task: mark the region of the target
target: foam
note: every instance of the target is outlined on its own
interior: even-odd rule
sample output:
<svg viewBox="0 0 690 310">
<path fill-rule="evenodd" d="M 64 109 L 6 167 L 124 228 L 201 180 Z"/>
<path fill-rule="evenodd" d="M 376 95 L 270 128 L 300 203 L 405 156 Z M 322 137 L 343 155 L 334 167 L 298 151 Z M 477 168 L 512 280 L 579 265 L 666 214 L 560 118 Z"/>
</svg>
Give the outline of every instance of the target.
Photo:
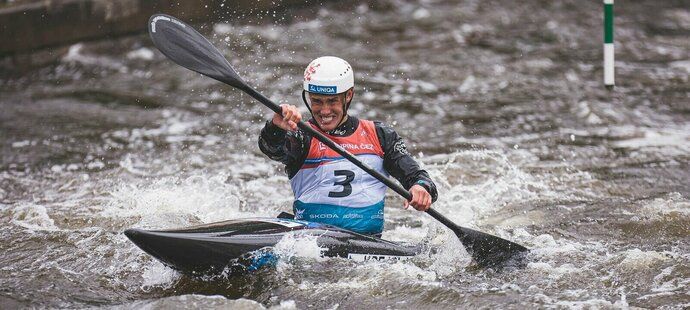
<svg viewBox="0 0 690 310">
<path fill-rule="evenodd" d="M 235 26 L 234 28 L 231 24 L 225 23 L 217 23 L 213 25 L 213 30 L 215 34 L 224 35 L 233 34 L 231 33 L 235 32 Z"/>
<path fill-rule="evenodd" d="M 533 238 L 524 238 L 526 237 L 519 238 L 527 241 L 527 245 L 531 246 L 531 254 L 537 258 L 566 256 L 570 255 L 583 254 L 590 252 L 594 249 L 602 249 L 605 247 L 598 243 L 583 244 L 565 239 L 561 239 L 555 240 L 551 234 L 543 234 Z"/>
<path fill-rule="evenodd" d="M 141 47 L 141 48 L 131 51 L 126 54 L 127 59 L 137 59 L 142 60 L 149 61 L 153 60 L 154 56 L 154 52 L 150 49 L 145 47 Z"/>
<path fill-rule="evenodd" d="M 674 192 L 668 194 L 664 197 L 659 197 L 647 202 L 643 206 L 643 212 L 647 217 L 677 214 L 686 216 L 690 216 L 690 201 L 682 196 L 680 193 Z"/>
<path fill-rule="evenodd" d="M 368 262 L 354 264 L 348 267 L 349 271 L 346 275 L 331 282 L 320 282 L 302 281 L 296 288 L 303 291 L 308 291 L 312 294 L 317 294 L 323 292 L 332 292 L 335 290 L 377 290 L 382 287 L 382 283 L 393 280 L 401 282 L 403 284 L 410 284 L 414 283 L 415 286 L 422 286 L 439 287 L 443 284 L 438 281 L 438 277 L 434 271 L 424 269 L 410 263 L 402 262 L 392 262 L 366 261 Z"/>
<path fill-rule="evenodd" d="M 299 232 L 287 234 L 274 246 L 274 253 L 278 255 L 283 261 L 288 261 L 294 257 L 298 257 L 309 258 L 317 260 L 323 260 L 322 253 L 328 249 L 319 247 L 317 243 L 318 236 L 306 235 Z"/>
<path fill-rule="evenodd" d="M 573 309 L 610 309 L 614 308 L 614 304 L 609 301 L 603 299 L 596 298 L 583 301 L 566 301 L 562 300 L 556 301 L 551 300 L 551 304 L 562 307 Z"/>
<path fill-rule="evenodd" d="M 111 307 L 113 309 L 141 309 L 145 310 L 164 309 L 177 309 L 186 306 L 197 309 L 226 309 L 249 310 L 263 310 L 267 308 L 255 301 L 243 298 L 234 300 L 218 295 L 212 296 L 189 294 L 185 295 L 164 297 L 150 300 L 145 300 L 137 301 L 117 306 Z M 274 308 L 277 309 L 292 309 L 288 307 L 282 308 Z"/>
<path fill-rule="evenodd" d="M 127 73 L 128 69 L 123 63 L 107 57 L 99 56 L 92 56 L 83 54 L 84 43 L 78 43 L 69 47 L 67 54 L 62 58 L 62 62 L 73 63 L 78 63 L 83 65 L 104 67 L 113 70 L 123 73 Z"/>
<path fill-rule="evenodd" d="M 55 224 L 54 220 L 49 216 L 45 206 L 33 204 L 22 204 L 12 209 L 12 218 L 10 222 L 14 224 L 25 228 L 31 231 L 56 231 L 61 230 Z"/>
<path fill-rule="evenodd" d="M 294 310 L 298 309 L 294 300 L 284 300 L 286 301 L 281 301 L 279 305 L 274 306 L 269 309 L 273 310 Z M 336 309 L 337 309 L 337 307 L 333 308 Z"/>
<path fill-rule="evenodd" d="M 200 135 L 194 134 L 194 131 L 207 124 L 203 119 L 190 119 L 189 115 L 181 112 L 176 112 L 166 109 L 161 111 L 163 120 L 156 128 L 135 128 L 130 130 L 126 129 L 116 130 L 102 135 L 105 142 L 109 144 L 118 145 L 113 139 L 118 140 L 123 140 L 132 145 L 139 145 L 153 147 L 152 141 L 160 137 L 166 142 L 170 144 L 177 144 L 185 142 L 202 142 L 205 146 L 213 145 L 219 142 L 221 138 L 214 135 Z"/>
<path fill-rule="evenodd" d="M 636 149 L 652 147 L 675 147 L 685 154 L 690 151 L 690 125 L 686 125 L 681 127 L 675 128 L 669 126 L 662 129 L 638 128 L 637 131 L 643 136 L 614 142 L 613 144 L 618 147 Z M 666 154 L 667 156 L 674 154 Z"/>
<path fill-rule="evenodd" d="M 690 60 L 684 60 L 680 61 L 676 61 L 672 62 L 669 64 L 671 68 L 675 68 L 684 70 L 685 72 L 690 74 Z"/>
<path fill-rule="evenodd" d="M 658 294 L 662 294 L 666 293 L 679 292 L 686 290 L 686 293 L 690 293 L 687 289 L 690 285 L 690 278 L 684 278 L 676 277 L 677 270 L 675 266 L 670 266 L 663 269 L 653 280 L 655 286 L 650 290 Z"/>
<path fill-rule="evenodd" d="M 148 291 L 154 287 L 166 289 L 170 288 L 175 281 L 179 279 L 181 275 L 172 269 L 168 267 L 157 261 L 153 261 L 153 262 L 145 267 L 143 272 L 141 276 L 143 280 L 140 287 L 144 291 Z"/>
<path fill-rule="evenodd" d="M 623 258 L 619 265 L 620 269 L 633 271 L 636 270 L 640 270 L 653 267 L 670 260 L 669 256 L 659 252 L 653 251 L 643 251 L 636 248 L 625 251 L 618 255 Z"/>
<path fill-rule="evenodd" d="M 417 20 L 421 20 L 426 19 L 431 16 L 431 14 L 427 9 L 423 8 L 418 8 L 420 9 L 415 10 L 412 15 L 413 19 Z"/>
<path fill-rule="evenodd" d="M 208 176 L 202 174 L 188 177 L 180 180 L 174 177 L 161 178 L 150 184 L 142 185 L 124 184 L 110 193 L 113 198 L 108 207 L 103 211 L 103 215 L 110 217 L 132 217 L 136 216 L 141 218 L 141 224 L 153 227 L 165 227 L 171 224 L 190 224 L 197 221 L 206 222 L 219 221 L 244 215 L 239 209 L 240 205 L 236 187 L 226 183 L 227 175 L 221 174 Z M 180 215 L 192 216 L 196 221 L 181 223 L 176 222 Z"/>
<path fill-rule="evenodd" d="M 439 277 L 446 277 L 462 271 L 471 263 L 471 257 L 455 234 L 440 224 L 433 224 L 434 231 L 430 235 L 429 246 L 437 248 L 437 251 L 429 254 L 429 259 L 432 263 L 429 267 L 430 270 L 435 272 Z"/>
<path fill-rule="evenodd" d="M 559 279 L 564 276 L 572 274 L 576 274 L 582 271 L 581 268 L 577 268 L 571 264 L 565 264 L 558 266 L 554 266 L 550 263 L 544 262 L 530 262 L 527 266 L 528 269 L 541 273 L 546 274 L 549 278 L 554 279 Z"/>
<path fill-rule="evenodd" d="M 547 305 L 554 306 L 557 308 L 578 309 L 628 309 L 629 307 L 626 296 L 620 289 L 619 291 L 620 299 L 614 303 L 601 298 L 592 298 L 585 300 L 577 300 L 573 301 L 567 300 L 558 300 L 541 293 L 534 294 L 533 298 L 537 301 Z"/>
<path fill-rule="evenodd" d="M 422 227 L 418 228 L 414 228 L 406 226 L 397 226 L 392 229 L 388 229 L 384 230 L 382 238 L 391 241 L 395 242 L 414 243 L 420 243 L 426 236 L 428 232 L 428 228 L 427 225 L 423 225 Z M 423 221 L 427 224 L 430 220 L 426 219 Z M 414 210 L 409 212 L 415 212 Z"/>
<path fill-rule="evenodd" d="M 417 284 L 428 286 L 440 286 L 439 278 L 436 272 L 432 270 L 427 270 L 413 264 L 401 262 L 391 264 L 383 262 L 373 262 L 369 265 L 363 268 L 379 268 L 383 265 L 391 268 L 384 268 L 384 272 L 391 274 L 391 276 L 385 278 L 411 279 L 415 279 Z"/>
<path fill-rule="evenodd" d="M 33 142 L 30 140 L 23 140 L 21 141 L 17 141 L 12 143 L 11 146 L 13 148 L 21 148 L 32 145 L 35 145 L 35 141 Z"/>
<path fill-rule="evenodd" d="M 497 151 L 485 150 L 469 150 L 455 153 L 444 156 L 448 161 L 443 164 L 438 164 L 433 167 L 426 166 L 443 194 L 433 206 L 460 225 L 476 222 L 483 216 L 491 214 L 507 204 L 541 198 L 550 193 L 549 188 L 544 182 L 519 169 L 513 162 L 528 161 L 536 160 L 530 156 L 525 157 L 523 152 L 517 152 L 516 159 L 509 158 L 506 154 Z M 474 171 L 473 166 L 489 166 L 473 180 L 466 181 L 468 171 Z M 463 177 L 458 181 L 449 178 L 459 174 Z M 440 157 L 436 156 L 432 160 L 439 161 Z"/>
</svg>

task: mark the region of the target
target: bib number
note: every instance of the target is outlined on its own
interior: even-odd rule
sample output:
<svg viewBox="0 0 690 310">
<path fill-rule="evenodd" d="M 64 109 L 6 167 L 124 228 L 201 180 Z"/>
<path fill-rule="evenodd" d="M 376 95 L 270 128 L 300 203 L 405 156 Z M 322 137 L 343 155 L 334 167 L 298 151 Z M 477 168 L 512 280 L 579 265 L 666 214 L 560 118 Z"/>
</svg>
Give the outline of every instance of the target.
<svg viewBox="0 0 690 310">
<path fill-rule="evenodd" d="M 352 193 L 352 187 L 350 183 L 354 180 L 355 174 L 353 171 L 347 170 L 335 170 L 334 172 L 335 176 L 345 176 L 345 180 L 334 182 L 334 186 L 341 186 L 343 187 L 342 191 L 338 192 L 333 191 L 328 193 L 328 196 L 334 198 L 340 198 L 348 196 Z"/>
</svg>

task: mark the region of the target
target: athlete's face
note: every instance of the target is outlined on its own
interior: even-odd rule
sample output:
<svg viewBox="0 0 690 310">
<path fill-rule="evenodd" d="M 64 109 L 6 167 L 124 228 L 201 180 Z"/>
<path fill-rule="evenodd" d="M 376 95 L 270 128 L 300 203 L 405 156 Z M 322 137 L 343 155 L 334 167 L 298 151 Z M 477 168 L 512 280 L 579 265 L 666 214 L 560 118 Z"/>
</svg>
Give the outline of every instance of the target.
<svg viewBox="0 0 690 310">
<path fill-rule="evenodd" d="M 309 98 L 311 103 L 311 107 L 314 118 L 323 131 L 329 131 L 335 129 L 343 119 L 344 109 L 344 104 L 352 99 L 353 90 L 351 89 L 345 93 L 336 95 L 325 95 L 308 93 Z"/>
</svg>

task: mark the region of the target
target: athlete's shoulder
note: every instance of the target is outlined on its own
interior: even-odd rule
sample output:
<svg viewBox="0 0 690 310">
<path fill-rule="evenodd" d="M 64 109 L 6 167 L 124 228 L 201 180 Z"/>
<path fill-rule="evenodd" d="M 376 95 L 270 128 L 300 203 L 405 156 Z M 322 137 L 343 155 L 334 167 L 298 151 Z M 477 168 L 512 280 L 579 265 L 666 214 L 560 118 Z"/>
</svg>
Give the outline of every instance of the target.
<svg viewBox="0 0 690 310">
<path fill-rule="evenodd" d="M 394 128 L 390 125 L 382 121 L 374 120 L 371 121 L 373 123 L 377 131 L 383 134 L 389 135 L 392 134 L 397 134 Z"/>
<path fill-rule="evenodd" d="M 372 130 L 376 132 L 380 139 L 382 135 L 383 135 L 392 130 L 393 129 L 383 123 L 383 122 L 376 120 L 357 119 L 357 120 L 360 124 L 360 126 L 364 126 L 365 128 L 369 128 L 369 130 Z"/>
<path fill-rule="evenodd" d="M 387 127 L 387 126 L 383 121 L 377 120 L 367 120 L 361 119 L 359 120 L 364 121 L 372 123 L 378 128 L 381 127 Z"/>
</svg>

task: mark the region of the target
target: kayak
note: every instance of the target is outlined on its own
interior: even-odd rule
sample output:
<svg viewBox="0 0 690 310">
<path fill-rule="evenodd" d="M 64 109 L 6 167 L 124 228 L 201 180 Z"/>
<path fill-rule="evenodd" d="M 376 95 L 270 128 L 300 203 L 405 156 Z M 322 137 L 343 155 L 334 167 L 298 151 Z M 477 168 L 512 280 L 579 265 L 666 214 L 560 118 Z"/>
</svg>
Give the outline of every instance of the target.
<svg viewBox="0 0 690 310">
<path fill-rule="evenodd" d="M 233 231 L 224 234 L 225 225 L 233 225 L 232 222 L 218 225 L 220 233 L 208 228 L 201 228 L 172 231 L 149 232 L 140 230 L 130 230 L 127 235 L 143 249 L 167 264 L 179 269 L 188 268 L 192 269 L 227 264 L 228 259 L 238 259 L 237 254 L 247 250 L 269 248 L 275 245 L 279 237 L 283 236 L 289 231 L 297 230 L 318 235 L 321 246 L 326 248 L 326 256 L 330 255 L 351 257 L 358 254 L 367 255 L 381 255 L 404 256 L 412 251 L 394 243 L 322 226 L 316 228 L 304 223 L 297 228 L 279 229 L 271 228 L 266 234 L 259 231 L 240 232 L 236 237 Z M 192 27 L 171 16 L 163 14 L 153 14 L 149 20 L 149 33 L 154 44 L 165 56 L 181 66 L 241 90 L 275 112 L 280 114 L 282 110 L 280 106 L 248 85 L 232 67 L 224 55 L 203 36 Z M 429 208 L 425 212 L 452 231 L 457 237 L 479 267 L 501 267 L 509 265 L 521 265 L 529 252 L 528 248 L 514 242 L 486 233 L 457 225 L 433 208 Z M 347 150 L 304 122 L 299 122 L 297 127 L 307 132 L 322 143 L 408 200 L 412 200 L 412 194 L 390 178 L 364 163 Z M 175 246 L 181 246 L 192 253 L 181 253 Z M 269 221 L 275 226 L 280 224 Z M 158 240 L 164 245 L 157 245 Z M 208 254 L 208 258 L 201 256 Z"/>
<path fill-rule="evenodd" d="M 184 228 L 161 230 L 127 229 L 124 233 L 137 246 L 164 264 L 183 273 L 200 274 L 210 274 L 224 272 L 235 273 L 257 270 L 263 266 L 275 264 L 280 256 L 273 251 L 275 246 L 288 235 L 297 238 L 314 237 L 323 257 L 340 257 L 357 261 L 380 260 L 398 260 L 407 259 L 419 253 L 421 247 L 403 245 L 371 236 L 364 235 L 330 225 L 286 218 L 246 218 L 213 223 Z"/>
</svg>

